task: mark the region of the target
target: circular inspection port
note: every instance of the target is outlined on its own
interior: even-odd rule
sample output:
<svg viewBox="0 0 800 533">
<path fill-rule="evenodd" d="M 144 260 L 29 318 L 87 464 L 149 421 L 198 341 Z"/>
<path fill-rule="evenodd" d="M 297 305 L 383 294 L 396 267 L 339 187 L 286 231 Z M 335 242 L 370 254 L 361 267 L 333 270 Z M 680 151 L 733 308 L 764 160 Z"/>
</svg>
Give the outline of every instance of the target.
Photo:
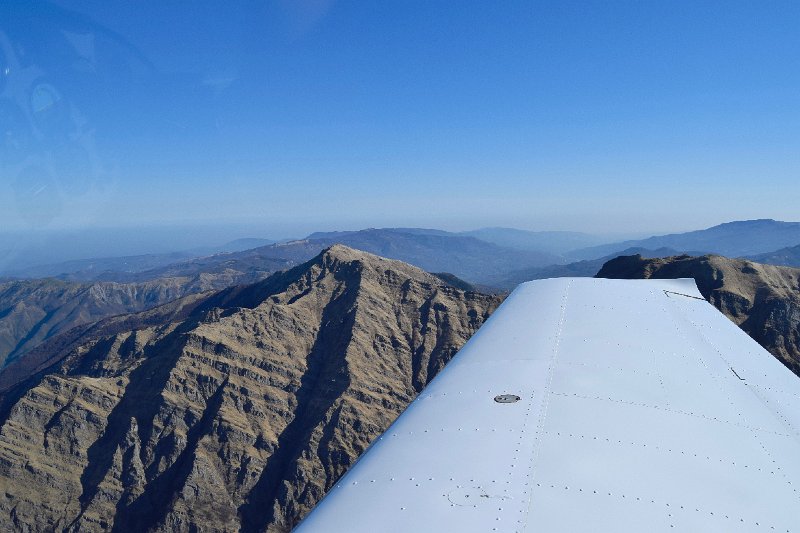
<svg viewBox="0 0 800 533">
<path fill-rule="evenodd" d="M 515 403 L 521 400 L 521 397 L 513 394 L 502 394 L 494 397 L 494 402 L 501 403 L 505 404 L 510 403 Z"/>
</svg>

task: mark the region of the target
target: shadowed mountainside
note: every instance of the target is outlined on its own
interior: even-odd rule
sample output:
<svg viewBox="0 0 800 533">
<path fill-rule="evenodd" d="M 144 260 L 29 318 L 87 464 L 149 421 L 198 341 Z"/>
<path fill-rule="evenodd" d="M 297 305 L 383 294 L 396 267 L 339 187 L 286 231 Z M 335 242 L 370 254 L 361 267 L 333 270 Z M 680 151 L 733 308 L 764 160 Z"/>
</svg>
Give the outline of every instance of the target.
<svg viewBox="0 0 800 533">
<path fill-rule="evenodd" d="M 736 260 L 718 256 L 691 257 L 687 256 L 647 259 L 637 255 L 619 257 L 606 263 L 595 277 L 625 279 L 647 279 L 694 278 L 701 293 L 704 297 L 800 377 L 800 269 L 760 264 L 745 260 Z"/>
<path fill-rule="evenodd" d="M 336 245 L 305 264 L 252 285 L 234 287 L 203 297 L 195 296 L 140 314 L 108 319 L 68 342 L 49 341 L 51 366 L 1 394 L 0 413 L 0 477 L 5 488 L 0 497 L 0 528 L 5 529 L 92 531 L 288 531 L 448 361 L 500 303 L 500 297 L 459 290 L 414 267 Z"/>
</svg>

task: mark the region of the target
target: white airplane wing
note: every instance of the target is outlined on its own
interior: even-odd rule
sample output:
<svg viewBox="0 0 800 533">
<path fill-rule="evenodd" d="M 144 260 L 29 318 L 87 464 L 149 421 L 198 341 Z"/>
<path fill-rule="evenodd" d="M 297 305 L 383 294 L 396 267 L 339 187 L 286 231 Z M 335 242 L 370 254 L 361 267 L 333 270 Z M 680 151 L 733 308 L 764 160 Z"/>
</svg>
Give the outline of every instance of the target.
<svg viewBox="0 0 800 533">
<path fill-rule="evenodd" d="M 430 531 L 489 532 L 774 532 L 800 531 L 800 380 L 703 299 L 692 280 L 613 280 L 578 278 L 535 281 L 520 285 L 448 365 L 358 461 L 299 526 L 297 532 L 421 532 Z"/>
</svg>

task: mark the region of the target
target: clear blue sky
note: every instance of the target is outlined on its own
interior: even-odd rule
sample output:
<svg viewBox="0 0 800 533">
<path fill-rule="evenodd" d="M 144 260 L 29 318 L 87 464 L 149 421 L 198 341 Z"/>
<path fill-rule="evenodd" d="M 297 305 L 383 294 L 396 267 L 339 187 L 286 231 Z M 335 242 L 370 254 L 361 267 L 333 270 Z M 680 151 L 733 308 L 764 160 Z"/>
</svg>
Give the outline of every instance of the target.
<svg viewBox="0 0 800 533">
<path fill-rule="evenodd" d="M 616 1 L 344 1 L 320 0 L 221 2 L 78 0 L 51 3 L 9 0 L 0 7 L 0 227 L 17 230 L 196 223 L 249 224 L 272 236 L 299 235 L 317 229 L 407 225 L 462 229 L 491 225 L 604 232 L 650 232 L 691 229 L 737 218 L 800 219 L 800 2 Z"/>
</svg>

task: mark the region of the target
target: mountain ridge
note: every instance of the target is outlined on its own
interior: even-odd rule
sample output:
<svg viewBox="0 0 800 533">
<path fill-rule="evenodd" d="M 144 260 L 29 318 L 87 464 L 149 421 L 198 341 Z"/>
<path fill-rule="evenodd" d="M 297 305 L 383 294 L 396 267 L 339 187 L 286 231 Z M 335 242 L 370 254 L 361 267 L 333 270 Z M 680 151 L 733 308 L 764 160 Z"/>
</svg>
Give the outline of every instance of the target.
<svg viewBox="0 0 800 533">
<path fill-rule="evenodd" d="M 57 275 L 61 279 L 76 281 L 113 281 L 126 283 L 150 280 L 160 277 L 190 276 L 203 272 L 218 273 L 225 268 L 238 271 L 243 280 L 248 272 L 251 281 L 308 260 L 326 247 L 338 243 L 409 262 L 429 271 L 451 272 L 472 283 L 488 286 L 498 279 L 518 277 L 527 269 L 536 277 L 544 274 L 537 269 L 550 269 L 554 272 L 583 272 L 588 266 L 574 264 L 583 261 L 597 261 L 607 257 L 626 254 L 631 250 L 655 250 L 666 248 L 692 255 L 716 253 L 733 257 L 742 256 L 768 263 L 793 264 L 799 252 L 789 249 L 800 244 L 800 223 L 759 219 L 728 222 L 706 229 L 603 244 L 586 248 L 581 246 L 608 239 L 579 232 L 557 231 L 532 231 L 500 227 L 489 227 L 457 232 L 426 228 L 370 228 L 358 230 L 315 232 L 302 239 L 285 240 L 263 246 L 250 247 L 270 240 L 254 238 L 240 239 L 219 247 L 217 252 L 209 255 L 194 252 L 83 260 L 28 269 L 23 278 Z M 559 265 L 572 265 L 563 269 Z"/>
<path fill-rule="evenodd" d="M 265 277 L 267 273 L 242 273 L 229 270 L 222 270 L 218 272 L 199 272 L 190 276 L 168 276 L 136 282 L 122 283 L 111 281 L 73 282 L 50 278 L 27 280 L 13 280 L 0 282 L 0 370 L 47 339 L 75 327 L 85 325 L 110 316 L 135 312 L 158 306 L 186 295 L 219 289 L 240 283 L 252 282 Z"/>
<path fill-rule="evenodd" d="M 572 251 L 566 255 L 573 259 L 592 259 L 609 255 L 627 248 L 638 247 L 649 249 L 672 248 L 681 253 L 693 251 L 705 254 L 711 253 L 731 257 L 738 257 L 770 252 L 789 246 L 800 244 L 800 222 L 786 222 L 769 219 L 751 220 L 726 222 L 709 228 L 681 233 L 654 236 L 644 239 L 619 242 Z"/>
<path fill-rule="evenodd" d="M 429 233 L 425 230 L 414 233 L 392 229 L 367 229 L 356 231 L 311 234 L 319 237 L 281 242 L 240 252 L 224 253 L 193 259 L 159 268 L 124 276 L 102 277 L 98 279 L 131 282 L 138 282 L 163 277 L 192 275 L 201 272 L 216 272 L 226 268 L 244 273 L 254 271 L 269 273 L 301 263 L 308 260 L 332 245 L 341 244 L 385 257 L 410 263 L 430 272 L 448 272 L 468 282 L 483 284 L 483 280 L 493 271 L 513 269 L 519 265 L 542 265 L 560 262 L 560 257 L 542 252 L 519 250 L 499 246 L 473 237 L 435 233 Z"/>
<path fill-rule="evenodd" d="M 630 255 L 637 254 L 647 258 L 676 255 L 676 251 L 669 248 L 663 248 L 655 250 L 647 250 L 639 247 L 631 248 L 597 259 L 579 261 L 565 264 L 540 267 L 526 268 L 489 279 L 488 283 L 492 286 L 507 290 L 511 290 L 519 284 L 530 280 L 563 277 L 594 277 L 606 262 L 621 255 Z"/>
<path fill-rule="evenodd" d="M 187 530 L 288 531 L 458 350 L 503 298 L 462 291 L 415 267 L 341 246 L 332 246 L 308 262 L 252 285 L 231 287 L 197 299 L 181 317 L 148 323 L 136 315 L 133 329 L 116 327 L 68 344 L 52 366 L 3 392 L 0 422 L 0 477 L 8 488 L 0 496 L 0 525 L 4 528 L 106 530 Z"/>
<path fill-rule="evenodd" d="M 770 252 L 748 256 L 744 258 L 759 263 L 771 264 L 778 266 L 800 267 L 800 244 L 796 245 L 797 246 L 786 247 Z"/>
</svg>

